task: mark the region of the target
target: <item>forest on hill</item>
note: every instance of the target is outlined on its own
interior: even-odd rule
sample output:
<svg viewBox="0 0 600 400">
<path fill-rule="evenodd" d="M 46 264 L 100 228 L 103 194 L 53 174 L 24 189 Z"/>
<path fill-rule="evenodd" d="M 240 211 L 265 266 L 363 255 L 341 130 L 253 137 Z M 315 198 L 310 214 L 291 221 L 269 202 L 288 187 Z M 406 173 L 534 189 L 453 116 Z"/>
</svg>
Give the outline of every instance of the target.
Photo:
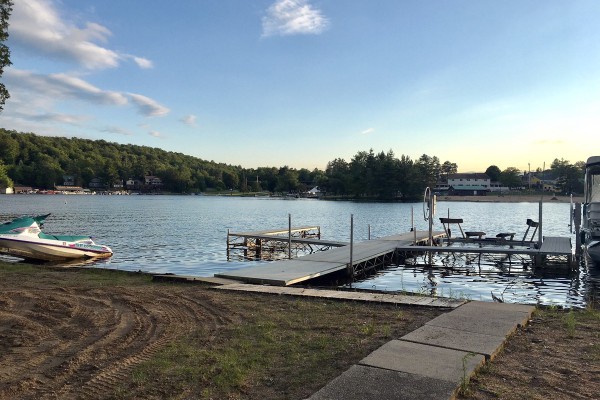
<svg viewBox="0 0 600 400">
<path fill-rule="evenodd" d="M 283 167 L 270 167 L 248 168 L 209 161 L 183 154 L 150 147 L 88 139 L 42 136 L 31 133 L 22 133 L 0 128 L 0 186 L 3 174 L 16 185 L 49 190 L 63 184 L 65 176 L 71 176 L 75 186 L 88 187 L 92 180 L 99 181 L 108 190 L 131 179 L 143 181 L 145 176 L 157 176 L 162 182 L 161 191 L 175 193 L 193 193 L 211 191 L 233 190 L 243 192 L 300 193 L 316 186 L 331 196 L 343 196 L 357 198 L 397 199 L 415 199 L 421 196 L 425 187 L 434 187 L 437 181 L 457 171 L 457 164 L 449 161 L 441 162 L 437 157 L 424 154 L 416 161 L 405 155 L 396 157 L 393 151 L 375 153 L 372 149 L 368 151 L 360 151 L 349 161 L 337 157 L 328 163 L 325 170 Z M 552 167 L 555 173 L 571 174 L 571 187 L 576 182 L 581 170 L 581 164 L 572 165 L 563 160 L 555 160 Z M 497 178 L 514 184 L 518 170 L 513 167 L 501 172 L 495 165 L 487 169 L 497 171 Z"/>
</svg>

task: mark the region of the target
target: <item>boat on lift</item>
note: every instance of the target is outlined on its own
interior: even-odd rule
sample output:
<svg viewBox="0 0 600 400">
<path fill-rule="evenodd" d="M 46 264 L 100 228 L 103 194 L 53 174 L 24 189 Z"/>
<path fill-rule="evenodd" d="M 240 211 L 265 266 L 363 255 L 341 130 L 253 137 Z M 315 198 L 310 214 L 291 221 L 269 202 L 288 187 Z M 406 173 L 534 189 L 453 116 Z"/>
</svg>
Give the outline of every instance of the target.
<svg viewBox="0 0 600 400">
<path fill-rule="evenodd" d="M 600 156 L 593 156 L 588 159 L 585 166 L 584 201 L 582 211 L 582 222 L 581 239 L 584 249 L 588 256 L 596 266 L 600 266 Z"/>
<path fill-rule="evenodd" d="M 112 256 L 113 252 L 109 247 L 95 243 L 90 236 L 60 236 L 50 235 L 41 231 L 45 220 L 50 214 L 38 216 L 23 216 L 0 225 L 0 253 L 15 256 L 29 260 L 44 261 L 61 261 L 86 258 L 104 258 Z"/>
</svg>

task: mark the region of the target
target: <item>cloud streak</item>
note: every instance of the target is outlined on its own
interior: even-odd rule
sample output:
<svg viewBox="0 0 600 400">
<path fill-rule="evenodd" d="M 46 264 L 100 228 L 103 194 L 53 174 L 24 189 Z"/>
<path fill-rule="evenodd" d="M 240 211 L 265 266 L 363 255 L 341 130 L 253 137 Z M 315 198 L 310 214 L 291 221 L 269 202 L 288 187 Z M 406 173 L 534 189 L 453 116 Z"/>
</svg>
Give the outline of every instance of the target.
<svg viewBox="0 0 600 400">
<path fill-rule="evenodd" d="M 62 73 L 58 74 L 43 75 L 27 71 L 10 68 L 6 70 L 4 74 L 9 88 L 27 96 L 31 97 L 44 98 L 47 105 L 53 104 L 58 100 L 79 100 L 94 104 L 114 106 L 124 106 L 130 104 L 136 105 L 138 113 L 148 117 L 165 116 L 171 111 L 151 98 L 138 94 L 103 90 L 78 77 Z"/>
<path fill-rule="evenodd" d="M 302 34 L 319 34 L 325 31 L 329 26 L 329 20 L 324 16 L 320 10 L 315 8 L 309 4 L 307 0 L 278 0 L 267 9 L 267 13 L 262 19 L 263 37 L 276 36 L 284 36 Z"/>
<path fill-rule="evenodd" d="M 181 121 L 182 122 L 187 125 L 192 126 L 196 126 L 196 121 L 197 117 L 194 115 L 190 115 L 187 115 L 182 118 Z"/>
<path fill-rule="evenodd" d="M 20 0 L 15 2 L 10 22 L 10 42 L 23 47 L 37 54 L 42 54 L 57 59 L 75 63 L 91 70 L 111 68 L 117 67 L 122 61 L 132 59 L 140 68 L 152 68 L 152 62 L 144 58 L 120 53 L 101 45 L 107 42 L 112 33 L 108 28 L 93 22 L 87 22 L 80 27 L 71 22 L 62 19 L 53 1 L 49 0 Z"/>
<path fill-rule="evenodd" d="M 142 115 L 151 117 L 158 116 L 163 116 L 169 113 L 169 109 L 161 105 L 156 101 L 145 96 L 139 94 L 129 93 L 128 95 L 131 100 L 138 106 L 138 110 Z"/>
</svg>

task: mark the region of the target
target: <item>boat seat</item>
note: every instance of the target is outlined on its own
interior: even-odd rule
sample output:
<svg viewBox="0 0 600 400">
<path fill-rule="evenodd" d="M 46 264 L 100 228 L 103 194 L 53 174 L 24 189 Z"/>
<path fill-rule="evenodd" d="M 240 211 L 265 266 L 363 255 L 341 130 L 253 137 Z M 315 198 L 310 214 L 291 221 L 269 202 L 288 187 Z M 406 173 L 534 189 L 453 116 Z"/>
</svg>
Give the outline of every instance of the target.
<svg viewBox="0 0 600 400">
<path fill-rule="evenodd" d="M 512 232 L 509 233 L 507 232 L 503 233 L 498 233 L 496 236 L 496 238 L 498 238 L 502 240 L 513 240 L 516 233 Z"/>
<path fill-rule="evenodd" d="M 535 235 L 537 231 L 539 224 L 539 223 L 534 221 L 531 219 L 527 219 L 526 222 L 527 226 L 527 230 L 526 230 L 522 240 L 522 242 L 529 241 L 527 242 L 532 242 Z M 529 240 L 526 240 L 527 238 L 528 233 L 532 227 L 535 230 L 533 231 Z"/>
<path fill-rule="evenodd" d="M 463 223 L 463 219 L 459 218 L 440 218 L 440 222 L 442 223 L 446 236 L 449 240 L 451 237 L 451 233 L 450 224 L 454 224 L 458 225 L 460 231 L 463 239 L 464 237 L 465 239 L 465 234 L 462 229 L 461 224 Z"/>
<path fill-rule="evenodd" d="M 476 237 L 479 239 L 483 239 L 483 235 L 484 237 L 486 234 L 485 232 L 477 231 L 469 231 L 465 232 L 465 234 L 467 237 L 468 238 L 472 238 Z"/>
</svg>

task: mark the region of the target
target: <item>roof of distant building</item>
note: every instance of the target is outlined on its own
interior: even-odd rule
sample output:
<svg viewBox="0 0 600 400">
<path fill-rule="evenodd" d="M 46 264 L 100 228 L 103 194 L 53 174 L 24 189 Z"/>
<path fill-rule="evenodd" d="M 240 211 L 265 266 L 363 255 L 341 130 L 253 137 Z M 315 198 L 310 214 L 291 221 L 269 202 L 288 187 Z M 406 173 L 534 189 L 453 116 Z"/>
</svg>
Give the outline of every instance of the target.
<svg viewBox="0 0 600 400">
<path fill-rule="evenodd" d="M 483 173 L 458 173 L 454 174 L 450 174 L 448 177 L 449 180 L 454 179 L 480 179 L 489 180 L 490 178 L 487 174 Z"/>
<path fill-rule="evenodd" d="M 486 191 L 490 188 L 483 186 L 467 186 L 457 185 L 455 186 L 451 186 L 451 189 L 457 191 Z"/>
</svg>

